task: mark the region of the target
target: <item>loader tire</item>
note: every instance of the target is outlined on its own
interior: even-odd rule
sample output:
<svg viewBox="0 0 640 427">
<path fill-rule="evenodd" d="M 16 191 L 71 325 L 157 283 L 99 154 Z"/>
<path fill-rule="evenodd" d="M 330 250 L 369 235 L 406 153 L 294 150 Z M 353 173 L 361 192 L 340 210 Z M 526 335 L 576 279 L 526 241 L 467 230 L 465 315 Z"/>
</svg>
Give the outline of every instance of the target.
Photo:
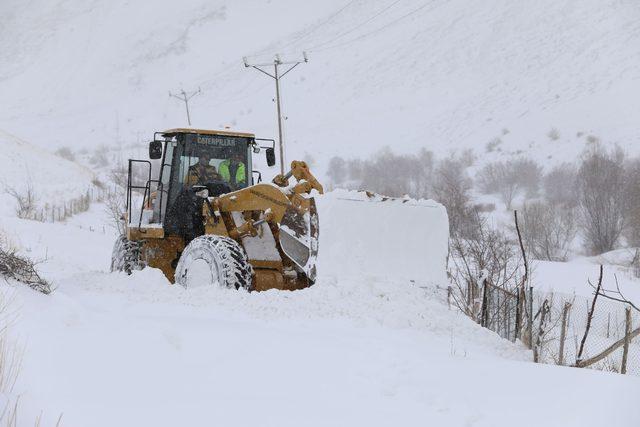
<svg viewBox="0 0 640 427">
<path fill-rule="evenodd" d="M 123 271 L 130 275 L 135 270 L 142 270 L 146 265 L 141 257 L 141 242 L 128 240 L 126 236 L 120 235 L 115 241 L 112 254 L 111 267 L 111 272 L 119 271 Z"/>
<path fill-rule="evenodd" d="M 188 288 L 189 287 L 204 285 L 217 285 L 224 288 L 253 290 L 252 276 L 253 270 L 244 250 L 235 240 L 227 237 L 215 235 L 205 235 L 196 238 L 190 242 L 182 253 L 177 265 L 175 275 L 176 283 Z M 198 269 L 199 275 L 195 274 Z"/>
</svg>

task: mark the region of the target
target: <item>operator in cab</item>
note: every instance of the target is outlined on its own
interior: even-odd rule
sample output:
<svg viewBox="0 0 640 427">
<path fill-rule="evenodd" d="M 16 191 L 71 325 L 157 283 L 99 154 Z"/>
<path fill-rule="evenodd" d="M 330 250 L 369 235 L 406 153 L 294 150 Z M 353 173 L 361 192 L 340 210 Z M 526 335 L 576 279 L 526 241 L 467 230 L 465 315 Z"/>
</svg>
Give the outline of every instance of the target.
<svg viewBox="0 0 640 427">
<path fill-rule="evenodd" d="M 246 169 L 245 165 L 242 161 L 243 157 L 241 153 L 236 152 L 232 153 L 230 158 L 220 163 L 219 168 L 219 174 L 225 182 L 229 183 L 230 187 L 234 189 L 242 188 L 246 186 Z"/>
<path fill-rule="evenodd" d="M 209 182 L 221 180 L 221 177 L 214 166 L 210 165 L 211 158 L 208 153 L 202 153 L 199 158 L 197 163 L 189 167 L 187 183 L 191 186 L 194 185 L 204 185 Z"/>
</svg>

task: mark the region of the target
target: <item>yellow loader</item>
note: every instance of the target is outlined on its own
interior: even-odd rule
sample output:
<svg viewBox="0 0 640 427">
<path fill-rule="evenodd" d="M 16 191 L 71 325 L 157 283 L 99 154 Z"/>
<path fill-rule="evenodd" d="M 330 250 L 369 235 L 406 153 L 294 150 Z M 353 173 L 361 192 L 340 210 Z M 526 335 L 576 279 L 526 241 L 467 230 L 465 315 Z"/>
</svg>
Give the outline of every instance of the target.
<svg viewBox="0 0 640 427">
<path fill-rule="evenodd" d="M 271 183 L 263 183 L 259 172 L 252 170 L 252 155 L 265 151 L 268 166 L 275 165 L 274 140 L 257 138 L 251 133 L 192 129 L 172 129 L 155 133 L 149 148 L 149 159 L 159 161 L 159 172 L 154 174 L 150 160 L 129 160 L 124 234 L 115 241 L 110 270 L 130 272 L 149 266 L 161 269 L 170 282 L 187 287 L 216 284 L 223 287 L 260 291 L 271 289 L 294 290 L 310 286 L 315 281 L 319 231 L 316 205 L 312 193 L 323 194 L 323 189 L 304 162 L 293 161 L 289 172 L 275 177 Z"/>
</svg>

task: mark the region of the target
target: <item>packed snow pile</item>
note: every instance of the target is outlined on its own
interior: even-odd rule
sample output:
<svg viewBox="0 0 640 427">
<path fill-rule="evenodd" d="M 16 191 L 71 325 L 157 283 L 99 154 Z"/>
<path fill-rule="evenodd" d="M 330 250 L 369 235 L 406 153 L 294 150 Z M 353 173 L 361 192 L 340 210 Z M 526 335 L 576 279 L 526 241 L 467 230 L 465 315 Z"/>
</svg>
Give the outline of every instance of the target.
<svg viewBox="0 0 640 427">
<path fill-rule="evenodd" d="M 15 198 L 7 193 L 14 191 L 20 195 L 26 195 L 30 187 L 36 205 L 41 208 L 46 204 L 60 204 L 83 195 L 91 185 L 94 176 L 92 172 L 76 163 L 61 158 L 42 148 L 20 139 L 0 129 L 0 145 L 2 152 L 0 156 L 0 169 L 2 173 L 0 177 L 0 214 L 8 216 L 14 215 L 16 202 Z"/>
<path fill-rule="evenodd" d="M 318 262 L 319 274 L 340 277 L 374 277 L 391 280 L 405 279 L 423 283 L 444 285 L 446 281 L 446 260 L 448 252 L 448 238 L 449 228 L 446 210 L 442 205 L 431 200 L 393 199 L 377 195 L 368 196 L 365 192 L 336 190 L 316 198 L 320 223 L 320 244 Z"/>
</svg>

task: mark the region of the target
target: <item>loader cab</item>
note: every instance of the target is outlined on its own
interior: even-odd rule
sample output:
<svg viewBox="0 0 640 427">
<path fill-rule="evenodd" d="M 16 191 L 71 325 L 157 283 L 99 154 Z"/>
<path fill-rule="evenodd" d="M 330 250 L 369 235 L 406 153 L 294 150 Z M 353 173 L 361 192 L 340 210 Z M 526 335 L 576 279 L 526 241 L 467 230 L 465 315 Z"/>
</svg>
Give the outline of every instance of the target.
<svg viewBox="0 0 640 427">
<path fill-rule="evenodd" d="M 149 159 L 159 161 L 159 172 L 155 164 L 152 172 L 152 162 L 144 160 L 129 160 L 129 178 L 127 200 L 127 213 L 129 220 L 129 225 L 135 228 L 153 228 L 163 235 L 170 234 L 199 234 L 198 230 L 185 230 L 193 225 L 201 223 L 195 217 L 201 210 L 202 198 L 195 195 L 205 188 L 211 198 L 254 185 L 254 173 L 260 176 L 259 172 L 253 170 L 252 154 L 266 150 L 267 165 L 272 166 L 274 156 L 274 140 L 260 139 L 249 133 L 209 130 L 186 129 L 178 128 L 155 133 L 154 138 L 149 145 Z M 136 183 L 136 176 L 140 177 Z"/>
<path fill-rule="evenodd" d="M 166 228 L 174 228 L 184 215 L 185 209 L 190 209 L 185 203 L 192 199 L 196 191 L 206 188 L 210 196 L 216 196 L 244 188 L 251 184 L 252 158 L 252 151 L 255 144 L 255 137 L 251 134 L 216 131 L 174 129 L 160 133 L 164 147 L 159 177 L 158 190 L 161 194 L 161 200 L 156 200 L 153 217 L 161 220 Z M 153 140 L 158 141 L 158 133 Z"/>
</svg>

